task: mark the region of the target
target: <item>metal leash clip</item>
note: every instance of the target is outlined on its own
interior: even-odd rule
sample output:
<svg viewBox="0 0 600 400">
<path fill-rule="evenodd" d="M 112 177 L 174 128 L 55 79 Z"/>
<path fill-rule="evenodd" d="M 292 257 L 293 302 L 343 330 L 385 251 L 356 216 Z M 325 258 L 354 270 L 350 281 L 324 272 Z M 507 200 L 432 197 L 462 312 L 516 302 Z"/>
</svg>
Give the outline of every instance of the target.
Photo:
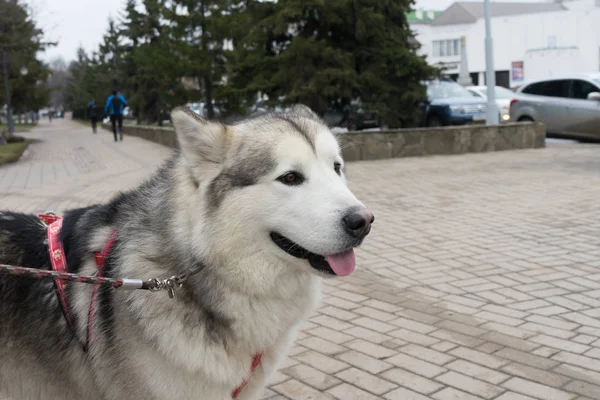
<svg viewBox="0 0 600 400">
<path fill-rule="evenodd" d="M 174 276 L 165 279 L 161 279 L 153 278 L 148 280 L 147 283 L 148 289 L 153 292 L 156 292 L 164 290 L 168 290 L 168 295 L 170 299 L 174 298 L 174 292 L 182 286 L 183 282 L 180 281 L 179 277 Z"/>
</svg>

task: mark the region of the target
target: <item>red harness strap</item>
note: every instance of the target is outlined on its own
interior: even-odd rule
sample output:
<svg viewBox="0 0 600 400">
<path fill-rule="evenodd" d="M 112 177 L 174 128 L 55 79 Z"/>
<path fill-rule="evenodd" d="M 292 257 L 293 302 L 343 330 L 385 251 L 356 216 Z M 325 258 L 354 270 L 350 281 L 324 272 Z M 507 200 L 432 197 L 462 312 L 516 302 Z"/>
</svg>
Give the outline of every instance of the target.
<svg viewBox="0 0 600 400">
<path fill-rule="evenodd" d="M 67 272 L 67 264 L 63 244 L 60 238 L 60 234 L 63 222 L 62 218 L 53 214 L 39 214 L 40 220 L 48 226 L 47 233 L 49 254 L 51 265 L 53 270 L 59 272 Z M 63 313 L 69 327 L 75 331 L 71 314 L 68 304 L 65 289 L 68 282 L 60 280 L 55 280 L 56 290 L 61 303 Z M 104 272 L 104 263 L 114 243 L 117 232 L 115 231 L 111 236 L 106 245 L 103 252 L 99 253 L 94 253 L 96 262 L 98 269 L 98 276 L 103 278 Z M 99 286 L 95 285 L 93 293 L 88 316 L 88 327 L 87 338 L 83 351 L 87 351 L 91 342 L 93 322 L 95 314 L 96 302 Z"/>
<path fill-rule="evenodd" d="M 96 262 L 98 269 L 98 277 L 104 277 L 104 267 L 105 261 L 114 243 L 117 233 L 118 232 L 114 231 L 107 242 L 104 249 L 102 253 L 94 253 Z M 96 310 L 96 301 L 98 293 L 99 286 L 95 285 L 93 293 L 88 316 L 88 327 L 87 338 L 85 348 L 87 350 L 92 340 L 93 324 L 94 319 Z"/>
<path fill-rule="evenodd" d="M 262 357 L 262 353 L 257 353 L 253 358 L 252 362 L 249 376 L 243 380 L 243 382 L 238 387 L 233 390 L 232 395 L 232 399 L 236 399 L 243 389 L 247 384 L 251 378 L 256 369 L 260 363 Z"/>
<path fill-rule="evenodd" d="M 61 242 L 60 235 L 63 222 L 62 218 L 52 214 L 39 214 L 39 218 L 48 226 L 47 233 L 49 257 L 53 271 L 60 272 L 67 272 L 67 264 L 62 241 Z M 63 314 L 67 323 L 72 330 L 74 328 L 70 311 L 67 302 L 65 291 L 66 282 L 61 280 L 55 280 L 55 283 L 58 296 L 61 303 Z"/>
<path fill-rule="evenodd" d="M 67 264 L 63 244 L 60 238 L 60 234 L 63 222 L 62 218 L 52 214 L 39 214 L 39 218 L 48 226 L 47 234 L 48 240 L 48 247 L 51 264 L 53 270 L 59 272 L 67 272 Z M 117 231 L 113 232 L 101 253 L 94 253 L 96 262 L 98 269 L 98 276 L 103 278 L 104 272 L 105 261 L 116 239 Z M 92 340 L 93 324 L 96 311 L 96 302 L 99 286 L 96 285 L 93 292 L 88 315 L 88 325 L 87 338 L 83 351 L 87 351 Z M 57 293 L 61 303 L 64 316 L 69 326 L 73 329 L 72 319 L 65 292 L 66 281 L 55 280 Z M 249 375 L 242 382 L 239 386 L 232 391 L 232 399 L 236 399 L 241 392 L 248 383 L 262 359 L 262 353 L 258 353 L 253 357 Z"/>
</svg>

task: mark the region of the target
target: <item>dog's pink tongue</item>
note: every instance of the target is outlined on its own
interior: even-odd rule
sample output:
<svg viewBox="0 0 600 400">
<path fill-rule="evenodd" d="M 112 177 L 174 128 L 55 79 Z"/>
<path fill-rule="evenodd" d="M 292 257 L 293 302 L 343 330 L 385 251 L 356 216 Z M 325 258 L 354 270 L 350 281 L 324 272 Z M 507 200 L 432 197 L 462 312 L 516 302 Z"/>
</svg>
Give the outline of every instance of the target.
<svg viewBox="0 0 600 400">
<path fill-rule="evenodd" d="M 327 261 L 334 272 L 339 276 L 346 276 L 350 274 L 354 271 L 356 264 L 355 255 L 353 249 L 350 249 L 346 251 L 335 255 L 325 256 L 326 261 Z"/>
</svg>

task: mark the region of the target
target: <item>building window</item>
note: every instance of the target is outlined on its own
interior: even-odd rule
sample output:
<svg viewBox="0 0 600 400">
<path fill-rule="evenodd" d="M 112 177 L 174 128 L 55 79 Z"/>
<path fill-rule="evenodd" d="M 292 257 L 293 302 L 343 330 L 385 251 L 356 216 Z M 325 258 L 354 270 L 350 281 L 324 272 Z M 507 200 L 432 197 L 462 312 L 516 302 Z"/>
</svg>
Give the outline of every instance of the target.
<svg viewBox="0 0 600 400">
<path fill-rule="evenodd" d="M 433 41 L 433 57 L 451 57 L 460 55 L 460 39 L 452 39 L 450 40 L 439 40 Z"/>
</svg>

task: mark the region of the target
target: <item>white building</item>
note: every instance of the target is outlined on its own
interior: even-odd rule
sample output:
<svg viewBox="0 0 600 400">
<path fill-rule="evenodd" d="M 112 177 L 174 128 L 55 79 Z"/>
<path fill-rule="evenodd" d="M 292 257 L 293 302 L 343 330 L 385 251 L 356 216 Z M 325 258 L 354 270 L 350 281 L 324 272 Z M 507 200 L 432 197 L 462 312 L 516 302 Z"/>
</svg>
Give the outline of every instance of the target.
<svg viewBox="0 0 600 400">
<path fill-rule="evenodd" d="M 491 0 L 491 19 L 494 53 L 494 68 L 496 72 L 496 83 L 501 86 L 515 87 L 528 80 L 572 73 L 600 72 L 600 0 L 571 0 L 537 3 L 498 2 Z M 465 36 L 469 71 L 474 84 L 485 85 L 485 31 L 483 2 L 456 2 L 432 20 L 420 19 L 409 22 L 421 45 L 420 54 L 425 55 L 431 65 L 442 66 L 446 74 L 455 79 L 458 75 L 460 59 L 460 38 Z"/>
</svg>

